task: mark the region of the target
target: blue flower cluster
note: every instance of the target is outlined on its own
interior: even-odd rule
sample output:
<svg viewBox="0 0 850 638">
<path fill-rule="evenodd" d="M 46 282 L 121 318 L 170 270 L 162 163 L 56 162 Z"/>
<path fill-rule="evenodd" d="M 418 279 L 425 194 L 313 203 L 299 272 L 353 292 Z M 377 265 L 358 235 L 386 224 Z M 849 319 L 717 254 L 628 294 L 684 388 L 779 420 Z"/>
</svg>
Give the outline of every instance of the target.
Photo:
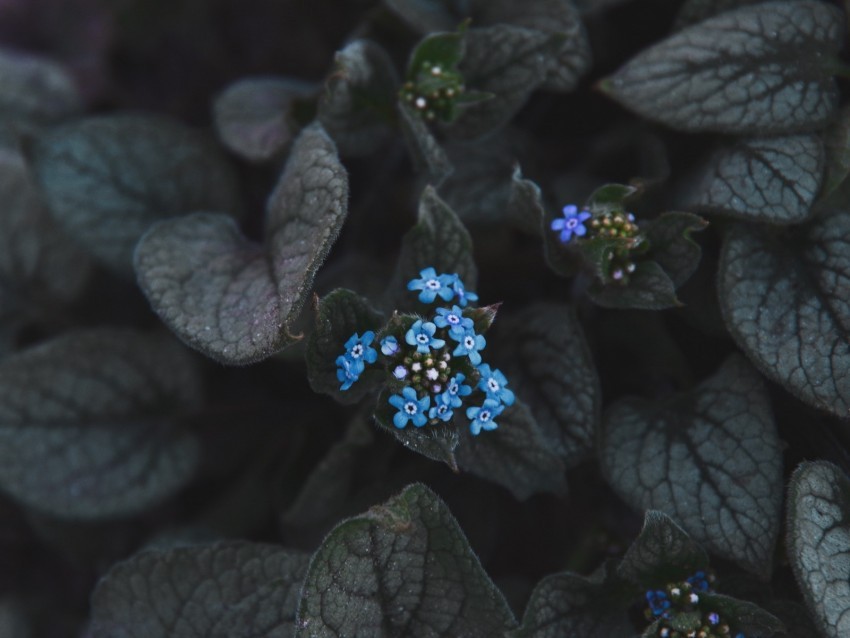
<svg viewBox="0 0 850 638">
<path fill-rule="evenodd" d="M 403 316 L 395 325 L 391 322 L 379 342 L 380 352 L 384 357 L 388 374 L 388 386 L 397 392 L 389 396 L 388 403 L 396 411 L 392 418 L 395 427 L 401 429 L 411 424 L 416 427 L 451 423 L 459 411 L 466 415 L 472 435 L 477 435 L 483 430 L 493 430 L 498 427 L 496 418 L 516 400 L 503 373 L 483 362 L 481 352 L 486 346 L 486 338 L 476 330 L 476 317 L 482 316 L 480 310 L 466 306 L 479 298 L 474 292 L 467 291 L 461 279 L 455 274 L 438 274 L 434 268 L 424 268 L 407 286 L 408 290 L 419 291 L 418 300 L 423 303 L 433 303 L 438 299 L 452 304 L 437 308 L 431 317 Z M 367 363 L 374 363 L 378 357 L 377 349 L 370 347 L 376 335 L 370 331 L 360 336 L 355 334 L 345 343 L 346 353 L 336 360 L 340 390 L 347 390 L 359 377 Z M 474 393 L 481 397 L 478 405 L 464 405 Z"/>
<path fill-rule="evenodd" d="M 679 583 L 668 584 L 665 589 L 648 590 L 645 595 L 648 607 L 645 614 L 648 620 L 656 621 L 657 627 L 657 635 L 661 638 L 731 638 L 730 628 L 728 623 L 722 621 L 720 614 L 713 610 L 706 610 L 700 596 L 703 593 L 712 593 L 711 584 L 713 576 L 703 571 L 698 571 Z M 733 638 L 746 638 L 743 633 L 739 632 Z"/>
</svg>

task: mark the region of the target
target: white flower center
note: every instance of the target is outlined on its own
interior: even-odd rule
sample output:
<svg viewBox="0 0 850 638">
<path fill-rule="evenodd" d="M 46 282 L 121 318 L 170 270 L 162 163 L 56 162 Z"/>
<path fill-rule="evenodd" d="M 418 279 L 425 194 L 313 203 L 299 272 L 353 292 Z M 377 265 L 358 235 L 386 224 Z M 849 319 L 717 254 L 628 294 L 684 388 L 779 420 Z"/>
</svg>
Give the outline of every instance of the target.
<svg viewBox="0 0 850 638">
<path fill-rule="evenodd" d="M 357 344 L 352 348 L 350 353 L 352 357 L 357 358 L 359 358 L 363 353 L 364 349 L 362 345 L 363 344 Z"/>
<path fill-rule="evenodd" d="M 488 379 L 487 384 L 488 388 L 493 392 L 498 392 L 500 389 L 500 385 L 495 379 L 492 378 Z"/>
<path fill-rule="evenodd" d="M 448 410 L 448 406 L 444 404 L 444 405 L 439 406 L 437 410 L 437 413 L 441 415 L 445 414 Z"/>
<path fill-rule="evenodd" d="M 404 411 L 409 415 L 415 415 L 418 411 L 418 407 L 415 403 L 411 402 L 407 402 L 404 406 Z"/>
<path fill-rule="evenodd" d="M 455 395 L 458 393 L 459 389 L 459 385 L 456 383 L 452 383 L 448 386 L 447 390 L 451 395 Z"/>
<path fill-rule="evenodd" d="M 575 218 L 573 218 L 566 221 L 566 228 L 571 229 L 575 228 L 578 224 L 578 220 Z"/>
<path fill-rule="evenodd" d="M 428 280 L 427 280 L 425 285 L 427 289 L 434 290 L 438 290 L 442 287 L 439 281 L 435 279 L 430 279 Z"/>
<path fill-rule="evenodd" d="M 464 340 L 464 344 L 467 349 L 471 349 L 475 346 L 475 342 L 474 338 L 467 336 Z"/>
<path fill-rule="evenodd" d="M 447 319 L 448 323 L 450 323 L 454 325 L 456 325 L 460 324 L 461 320 L 456 314 L 449 314 L 448 316 L 447 314 Z"/>
<path fill-rule="evenodd" d="M 429 336 L 423 333 L 421 333 L 416 336 L 416 340 L 421 344 L 425 344 L 429 343 L 430 339 Z"/>
<path fill-rule="evenodd" d="M 491 414 L 489 410 L 484 410 L 480 411 L 478 416 L 478 420 L 482 422 L 486 422 L 490 420 L 491 416 Z"/>
</svg>

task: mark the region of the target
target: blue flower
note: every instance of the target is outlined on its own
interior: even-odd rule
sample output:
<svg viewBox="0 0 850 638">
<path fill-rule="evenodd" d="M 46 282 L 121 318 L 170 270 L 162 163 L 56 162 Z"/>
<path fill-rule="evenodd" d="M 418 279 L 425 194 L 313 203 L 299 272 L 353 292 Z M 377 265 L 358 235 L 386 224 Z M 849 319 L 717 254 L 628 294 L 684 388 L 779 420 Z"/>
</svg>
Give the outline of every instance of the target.
<svg viewBox="0 0 850 638">
<path fill-rule="evenodd" d="M 344 391 L 349 389 L 353 383 L 358 380 L 365 367 L 365 365 L 362 359 L 351 359 L 346 355 L 342 355 L 337 358 L 335 362 L 337 366 L 337 377 L 341 384 L 340 390 Z"/>
<path fill-rule="evenodd" d="M 466 307 L 468 302 L 478 302 L 478 295 L 473 292 L 466 291 L 462 280 L 456 275 L 452 275 L 453 279 L 451 287 L 456 298 L 461 307 Z"/>
<path fill-rule="evenodd" d="M 405 428 L 408 422 L 412 421 L 414 426 L 419 427 L 424 426 L 427 421 L 427 412 L 430 405 L 430 397 L 426 395 L 423 399 L 418 399 L 416 391 L 410 386 L 403 388 L 401 395 L 391 395 L 388 400 L 389 404 L 399 410 L 394 416 L 393 421 L 394 425 L 399 429 Z"/>
<path fill-rule="evenodd" d="M 461 397 L 468 396 L 472 391 L 471 386 L 462 384 L 465 379 L 465 375 L 458 373 L 449 380 L 446 390 L 444 393 L 447 397 L 451 407 L 456 408 L 462 406 L 462 401 Z"/>
<path fill-rule="evenodd" d="M 344 347 L 346 348 L 346 356 L 353 361 L 359 361 L 367 363 L 374 363 L 377 358 L 377 351 L 370 346 L 376 334 L 372 331 L 365 331 L 361 337 L 356 333 L 349 338 Z"/>
<path fill-rule="evenodd" d="M 563 208 L 563 218 L 556 218 L 551 223 L 551 229 L 555 231 L 560 231 L 560 241 L 564 243 L 568 243 L 574 234 L 580 237 L 585 235 L 587 230 L 583 223 L 591 217 L 591 213 L 585 210 L 578 212 L 576 205 L 568 205 Z"/>
<path fill-rule="evenodd" d="M 693 589 L 697 591 L 707 592 L 710 591 L 710 585 L 705 572 L 701 570 L 696 572 L 685 580 L 692 585 Z"/>
<path fill-rule="evenodd" d="M 466 412 L 466 416 L 471 420 L 470 429 L 472 435 L 478 435 L 482 429 L 487 431 L 496 429 L 498 427 L 494 420 L 503 410 L 504 406 L 491 399 L 486 399 L 481 407 L 469 407 Z"/>
<path fill-rule="evenodd" d="M 393 376 L 397 379 L 402 379 L 406 377 L 408 373 L 408 371 L 406 367 L 402 365 L 399 365 L 394 368 L 393 372 Z"/>
<path fill-rule="evenodd" d="M 515 400 L 514 393 L 506 387 L 508 382 L 502 372 L 497 369 L 491 370 L 490 365 L 484 364 L 478 368 L 480 375 L 478 386 L 489 398 L 499 401 L 508 407 L 513 404 Z"/>
<path fill-rule="evenodd" d="M 407 285 L 408 290 L 420 290 L 419 301 L 425 303 L 432 303 L 437 296 L 446 301 L 451 300 L 455 293 L 452 287 L 453 280 L 451 275 L 442 274 L 438 275 L 433 267 L 429 267 L 420 271 L 420 279 L 411 280 Z"/>
<path fill-rule="evenodd" d="M 448 327 L 450 333 L 459 334 L 463 334 L 466 330 L 474 328 L 472 319 L 463 316 L 461 308 L 455 305 L 450 309 L 446 308 L 437 308 L 437 314 L 433 321 L 436 326 L 440 328 L 444 328 Z"/>
<path fill-rule="evenodd" d="M 476 335 L 472 329 L 468 329 L 464 333 L 460 334 L 450 332 L 450 336 L 455 340 L 459 342 L 452 354 L 455 356 L 462 355 L 467 355 L 473 366 L 478 366 L 481 362 L 481 355 L 478 353 L 487 345 L 484 337 L 480 335 Z"/>
<path fill-rule="evenodd" d="M 435 396 L 435 406 L 431 407 L 428 415 L 430 419 L 439 419 L 445 422 L 451 420 L 453 413 L 451 399 L 447 392 Z"/>
<path fill-rule="evenodd" d="M 649 590 L 645 593 L 647 602 L 652 613 L 656 617 L 661 616 L 667 618 L 666 612 L 671 607 L 671 602 L 668 598 L 666 593 L 662 590 Z"/>
<path fill-rule="evenodd" d="M 397 340 L 394 336 L 390 335 L 383 338 L 380 342 L 380 347 L 383 354 L 387 356 L 391 356 L 397 353 L 399 349 L 399 345 Z"/>
<path fill-rule="evenodd" d="M 424 322 L 421 320 L 417 320 L 406 333 L 405 338 L 406 343 L 417 347 L 417 352 L 427 354 L 431 348 L 438 349 L 445 345 L 445 341 L 434 337 L 436 326 L 433 322 Z"/>
</svg>

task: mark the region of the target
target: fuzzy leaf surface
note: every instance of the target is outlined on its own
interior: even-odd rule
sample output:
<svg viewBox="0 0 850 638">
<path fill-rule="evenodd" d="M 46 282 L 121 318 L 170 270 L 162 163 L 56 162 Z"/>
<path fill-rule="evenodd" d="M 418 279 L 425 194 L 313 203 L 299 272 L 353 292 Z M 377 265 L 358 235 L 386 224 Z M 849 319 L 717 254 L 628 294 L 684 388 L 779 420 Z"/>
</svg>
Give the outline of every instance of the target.
<svg viewBox="0 0 850 638">
<path fill-rule="evenodd" d="M 678 30 L 697 23 L 724 12 L 734 10 L 742 7 L 748 5 L 758 4 L 767 0 L 685 0 L 680 9 L 676 17 L 674 24 L 674 30 Z"/>
<path fill-rule="evenodd" d="M 341 523 L 328 535 L 311 560 L 298 610 L 296 636 L 319 638 L 347 635 L 378 635 L 390 637 L 456 636 L 485 637 L 498 635 L 517 625 L 506 601 L 484 571 L 459 526 L 443 502 L 424 485 L 414 484 L 386 503 Z"/>
<path fill-rule="evenodd" d="M 37 139 L 31 150 L 32 165 L 52 215 L 67 232 L 105 265 L 124 275 L 131 275 L 133 249 L 142 235 L 156 221 L 201 210 L 237 212 L 240 208 L 235 177 L 213 143 L 201 134 L 177 122 L 162 117 L 145 115 L 108 115 L 89 118 L 50 129 Z"/>
<path fill-rule="evenodd" d="M 82 105 L 81 97 L 73 80 L 63 67 L 49 59 L 10 50 L 0 50 L 0 117 L 19 118 L 38 123 L 54 122 L 74 114 L 79 111 Z"/>
<path fill-rule="evenodd" d="M 296 140 L 281 176 L 268 201 L 264 245 L 255 244 L 244 237 L 228 215 L 199 213 L 156 224 L 144 237 L 135 252 L 135 266 L 140 285 L 158 316 L 186 343 L 224 364 L 241 365 L 263 359 L 300 338 L 289 331 L 310 291 L 315 274 L 336 238 L 347 214 L 348 179 L 331 140 L 318 125 L 310 125 Z"/>
<path fill-rule="evenodd" d="M 199 456 L 198 440 L 177 428 L 178 415 L 197 404 L 200 390 L 195 368 L 184 349 L 167 337 L 155 337 L 127 330 L 97 329 L 70 333 L 8 357 L 0 363 L 0 488 L 25 505 L 61 518 L 96 519 L 129 515 L 156 504 L 183 486 L 193 475 Z"/>
<path fill-rule="evenodd" d="M 600 444 L 601 465 L 607 480 L 626 501 L 637 507 L 664 511 L 677 520 L 692 537 L 711 551 L 736 562 L 746 569 L 766 578 L 772 570 L 771 558 L 780 527 L 782 454 L 767 393 L 760 376 L 742 357 L 733 356 L 716 373 L 693 390 L 660 403 L 651 403 L 641 399 L 625 399 L 614 404 L 604 415 Z"/>
<path fill-rule="evenodd" d="M 612 98 L 644 117 L 683 131 L 704 131 L 751 135 L 770 135 L 818 129 L 831 117 L 838 104 L 837 86 L 829 70 L 842 46 L 845 27 L 842 12 L 829 4 L 812 0 L 760 3 L 723 13 L 680 31 L 639 54 L 601 84 L 601 88 Z"/>
<path fill-rule="evenodd" d="M 783 137 L 742 140 L 718 153 L 704 170 L 700 182 L 693 191 L 690 207 L 702 213 L 724 214 L 748 220 L 778 224 L 800 223 L 809 217 L 815 199 L 819 193 L 824 173 L 824 149 L 820 139 L 813 135 L 796 135 Z"/>
<path fill-rule="evenodd" d="M 143 551 L 113 566 L 97 586 L 92 598 L 92 638 L 288 638 L 294 636 L 294 618 L 301 586 L 309 560 L 309 555 L 275 546 L 248 542 L 225 542 L 216 544 Z"/>
<path fill-rule="evenodd" d="M 842 417 L 850 414 L 850 304 L 850 213 L 836 210 L 822 212 L 806 226 L 792 228 L 785 234 L 772 232 L 764 228 L 740 224 L 731 229 L 724 242 L 718 273 L 719 295 L 725 322 L 732 336 L 762 372 L 811 405 Z"/>
<path fill-rule="evenodd" d="M 607 308 L 658 310 L 674 307 L 681 305 L 676 296 L 674 283 L 668 275 L 656 261 L 637 261 L 635 270 L 629 277 L 627 285 L 614 282 L 603 285 L 597 283 L 588 290 L 588 295 L 594 303 Z"/>
<path fill-rule="evenodd" d="M 683 212 L 664 212 L 646 226 L 645 233 L 650 245 L 649 257 L 659 264 L 677 288 L 684 284 L 696 270 L 699 264 L 702 252 L 700 246 L 691 236 L 693 232 L 698 232 L 705 229 L 708 223 L 698 216 Z"/>
<path fill-rule="evenodd" d="M 425 121 L 405 102 L 399 101 L 398 106 L 399 120 L 402 133 L 417 172 L 423 173 L 431 184 L 438 186 L 453 172 L 454 168 L 446 152 L 434 136 Z"/>
<path fill-rule="evenodd" d="M 819 461 L 802 463 L 795 471 L 790 482 L 788 496 L 788 557 L 808 608 L 824 637 L 837 638 L 850 633 L 850 481 L 840 468 L 828 462 Z"/>
</svg>

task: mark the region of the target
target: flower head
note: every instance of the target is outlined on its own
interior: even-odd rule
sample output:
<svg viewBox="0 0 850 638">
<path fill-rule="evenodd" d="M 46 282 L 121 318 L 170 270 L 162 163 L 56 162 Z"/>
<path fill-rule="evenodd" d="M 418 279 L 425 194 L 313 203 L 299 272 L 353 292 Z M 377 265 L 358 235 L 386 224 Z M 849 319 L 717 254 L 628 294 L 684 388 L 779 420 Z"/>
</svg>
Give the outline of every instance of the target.
<svg viewBox="0 0 850 638">
<path fill-rule="evenodd" d="M 513 405 L 515 399 L 514 393 L 506 387 L 508 382 L 503 373 L 497 369 L 491 369 L 489 365 L 483 363 L 478 369 L 480 376 L 478 386 L 489 398 L 500 402 L 507 406 Z"/>
<path fill-rule="evenodd" d="M 466 330 L 474 328 L 472 319 L 463 316 L 463 312 L 461 308 L 455 305 L 450 309 L 446 308 L 437 308 L 437 316 L 434 317 L 433 321 L 436 326 L 440 328 L 448 328 L 451 334 L 463 334 Z"/>
<path fill-rule="evenodd" d="M 420 278 L 411 280 L 407 285 L 408 290 L 420 290 L 419 301 L 423 303 L 432 303 L 438 295 L 444 301 L 449 301 L 453 297 L 455 293 L 452 287 L 453 280 L 451 275 L 442 274 L 438 275 L 433 267 L 429 267 L 420 271 Z"/>
<path fill-rule="evenodd" d="M 481 363 L 481 356 L 479 352 L 486 346 L 486 341 L 482 335 L 477 335 L 472 329 L 468 329 L 461 334 L 453 333 L 449 334 L 454 340 L 458 341 L 458 345 L 453 352 L 453 356 L 466 355 L 472 365 L 477 366 Z"/>
<path fill-rule="evenodd" d="M 427 354 L 430 349 L 439 349 L 445 345 L 445 341 L 434 337 L 436 330 L 436 325 L 431 322 L 426 322 L 420 319 L 414 322 L 410 329 L 405 333 L 405 340 L 409 345 L 416 346 L 417 352 Z"/>
<path fill-rule="evenodd" d="M 448 397 L 451 407 L 456 408 L 462 405 L 462 397 L 468 396 L 472 391 L 471 386 L 462 384 L 465 379 L 465 375 L 458 373 L 448 381 L 448 385 L 444 394 Z"/>
<path fill-rule="evenodd" d="M 377 359 L 377 351 L 370 346 L 376 334 L 372 331 L 365 331 L 361 337 L 356 333 L 350 337 L 344 346 L 346 350 L 346 357 L 354 361 L 360 361 L 364 363 L 374 363 Z"/>
<path fill-rule="evenodd" d="M 478 295 L 475 293 L 470 291 L 466 291 L 465 287 L 461 279 L 456 275 L 452 275 L 453 279 L 451 286 L 458 303 L 461 307 L 466 307 L 468 302 L 478 302 Z"/>
<path fill-rule="evenodd" d="M 410 420 L 416 428 L 424 426 L 427 420 L 427 414 L 430 403 L 430 397 L 426 395 L 423 399 L 418 399 L 416 391 L 410 386 L 403 388 L 401 395 L 396 394 L 389 397 L 388 401 L 392 407 L 396 407 L 398 411 L 393 418 L 393 423 L 397 429 L 404 429 Z"/>
<path fill-rule="evenodd" d="M 587 230 L 583 223 L 591 218 L 591 213 L 585 210 L 579 211 L 575 205 L 568 205 L 563 208 L 563 217 L 554 219 L 551 223 L 551 229 L 555 231 L 560 231 L 559 239 L 562 243 L 566 243 L 570 241 L 573 235 L 581 237 L 585 235 Z"/>
<path fill-rule="evenodd" d="M 494 420 L 503 411 L 504 406 L 491 399 L 485 399 L 481 407 L 469 407 L 466 412 L 466 416 L 470 419 L 470 430 L 473 435 L 477 436 L 481 430 L 493 430 L 498 427 Z"/>
<path fill-rule="evenodd" d="M 342 355 L 337 358 L 335 362 L 337 366 L 337 378 L 341 383 L 340 390 L 345 391 L 349 389 L 353 383 L 357 381 L 364 369 L 365 365 L 362 359 L 351 359 L 346 355 Z"/>
</svg>

